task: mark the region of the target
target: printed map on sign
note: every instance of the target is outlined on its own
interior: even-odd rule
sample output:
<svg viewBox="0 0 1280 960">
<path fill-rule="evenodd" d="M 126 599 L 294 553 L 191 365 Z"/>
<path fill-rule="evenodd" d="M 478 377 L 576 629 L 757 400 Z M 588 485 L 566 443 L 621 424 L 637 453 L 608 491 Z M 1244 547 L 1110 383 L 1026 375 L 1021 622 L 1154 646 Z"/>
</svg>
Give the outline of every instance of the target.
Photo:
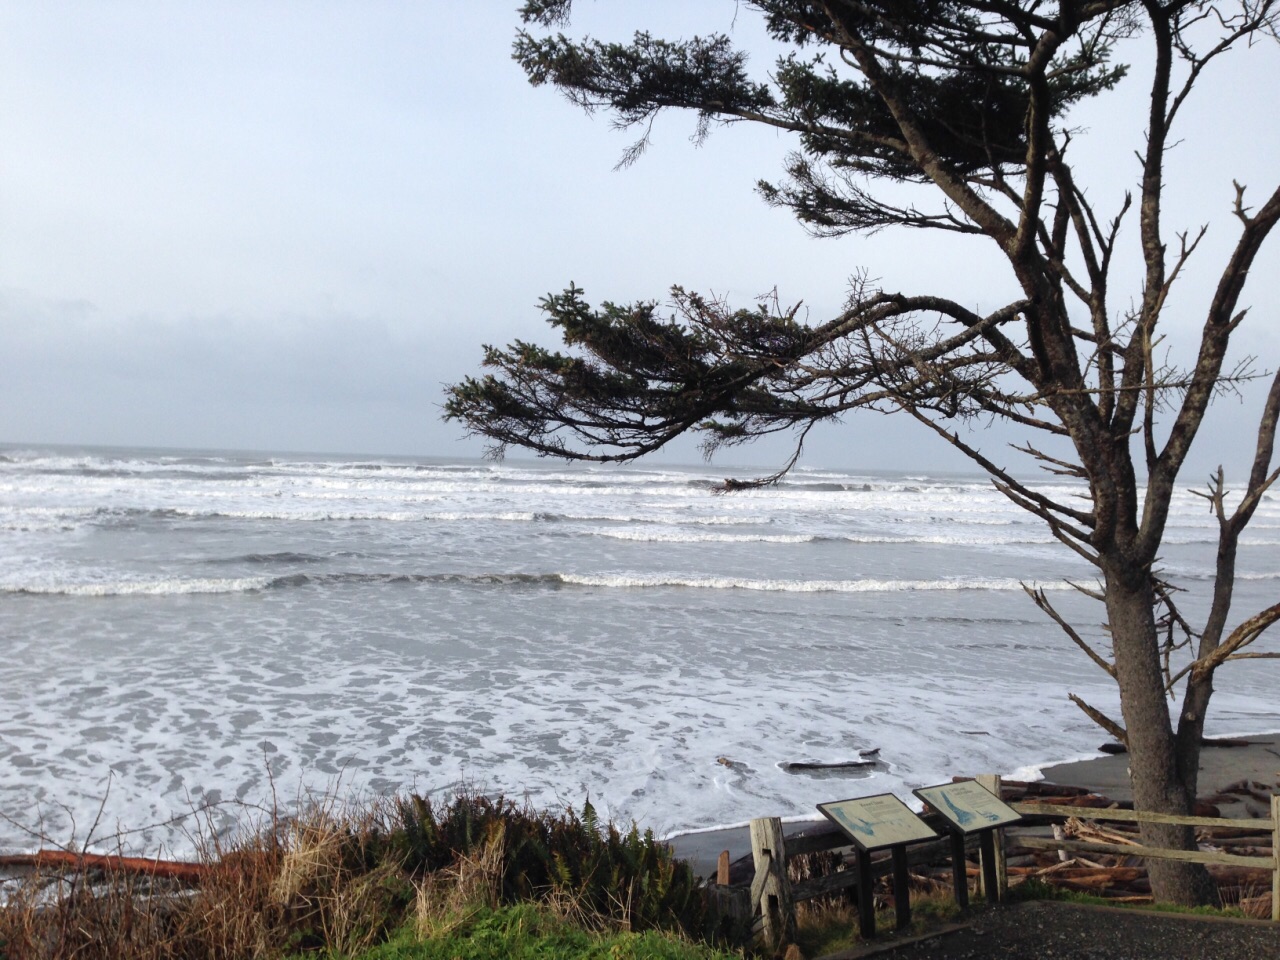
<svg viewBox="0 0 1280 960">
<path fill-rule="evenodd" d="M 869 850 L 936 838 L 936 833 L 892 793 L 818 804 L 819 811 L 843 829 L 862 850 Z"/>
<path fill-rule="evenodd" d="M 914 793 L 955 827 L 965 833 L 1002 826 L 1019 821 L 1020 815 L 975 781 L 964 781 L 916 789 Z"/>
</svg>

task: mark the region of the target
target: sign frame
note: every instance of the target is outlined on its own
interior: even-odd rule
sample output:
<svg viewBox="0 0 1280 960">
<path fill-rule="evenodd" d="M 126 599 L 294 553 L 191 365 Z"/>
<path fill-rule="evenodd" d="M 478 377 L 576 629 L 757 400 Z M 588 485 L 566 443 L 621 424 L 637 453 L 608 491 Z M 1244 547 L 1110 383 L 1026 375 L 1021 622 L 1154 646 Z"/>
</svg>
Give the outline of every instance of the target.
<svg viewBox="0 0 1280 960">
<path fill-rule="evenodd" d="M 906 805 L 895 793 L 883 793 L 816 804 L 818 810 L 844 832 L 862 852 L 868 853 L 876 850 L 897 847 L 939 839 L 939 834 Z M 858 807 L 874 806 L 876 801 L 891 806 L 896 802 L 898 809 L 892 810 L 899 825 L 917 829 L 907 835 L 900 833 L 887 833 L 881 838 L 876 838 L 876 824 L 885 821 L 869 820 L 861 815 L 857 818 L 866 826 L 862 829 L 851 827 L 849 816 L 857 816 Z M 852 804 L 853 810 L 847 809 Z"/>
</svg>

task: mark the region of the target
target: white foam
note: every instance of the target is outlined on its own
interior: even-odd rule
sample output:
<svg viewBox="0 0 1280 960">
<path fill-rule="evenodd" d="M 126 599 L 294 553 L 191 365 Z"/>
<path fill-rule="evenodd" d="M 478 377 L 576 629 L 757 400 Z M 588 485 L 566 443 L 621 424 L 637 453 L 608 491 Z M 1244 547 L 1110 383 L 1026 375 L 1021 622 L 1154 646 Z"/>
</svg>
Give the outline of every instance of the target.
<svg viewBox="0 0 1280 960">
<path fill-rule="evenodd" d="M 14 594 L 53 595 L 97 597 L 143 595 L 164 596 L 195 594 L 237 593 L 263 589 L 271 584 L 271 578 L 207 578 L 97 582 L 52 582 L 0 583 L 0 592 Z"/>
<path fill-rule="evenodd" d="M 94 821 L 110 775 L 104 830 L 160 823 L 209 799 L 228 812 L 308 789 L 447 791 L 463 781 L 551 808 L 590 797 L 600 811 L 665 833 L 772 816 L 811 820 L 816 802 L 864 793 L 908 790 L 960 774 L 1006 771 L 1052 757 L 1080 756 L 1098 741 L 1096 730 L 1065 697 L 1068 689 L 1114 714 L 1114 691 L 1054 624 L 1038 619 L 1019 581 L 1060 591 L 1094 573 L 983 481 L 804 473 L 798 486 L 713 497 L 708 488 L 724 471 L 560 468 L 541 465 L 129 454 L 15 457 L 0 469 L 0 630 L 7 658 L 0 685 L 7 720 L 0 744 L 0 810 L 31 825 L 40 817 L 58 842 Z M 1280 664 L 1229 663 L 1212 712 L 1233 729 L 1275 727 Z M 1174 500 L 1171 560 L 1194 577 L 1213 567 L 1213 519 L 1191 495 Z M 888 766 L 865 781 L 788 773 L 777 764 L 807 756 L 846 756 L 877 746 Z M 1237 585 L 1239 610 L 1269 603 L 1272 574 L 1249 568 Z M 131 849 L 183 848 L 182 824 L 127 837 Z M 1068 593 L 1054 603 L 1086 627 L 1099 617 L 1092 602 Z M 1194 619 L 1208 584 L 1192 578 L 1179 606 Z M 0 822 L 0 849 L 30 846 L 30 837 Z M 34 588 L 66 599 L 25 602 L 11 594 Z M 1082 488 L 1061 482 L 1035 487 L 1063 499 Z M 267 568 L 253 557 L 314 558 L 297 572 L 286 558 Z M 98 603 L 105 596 L 144 596 L 138 603 Z M 183 595 L 226 590 L 212 602 Z"/>
<path fill-rule="evenodd" d="M 815 535 L 791 535 L 692 533 L 669 531 L 655 531 L 619 529 L 600 529 L 591 531 L 592 535 L 621 540 L 640 542 L 681 543 L 811 543 L 819 538 Z"/>
<path fill-rule="evenodd" d="M 561 574 L 560 578 L 564 583 L 587 586 L 626 588 L 679 587 L 714 589 L 809 593 L 837 592 L 842 593 L 987 590 L 994 591 L 1022 591 L 1024 582 L 1028 587 L 1046 590 L 1073 590 L 1067 581 L 1021 581 L 1009 578 L 966 578 L 919 580 L 896 579 L 822 580 L 788 580 L 706 576 L 702 577 L 663 575 L 593 575 Z"/>
</svg>

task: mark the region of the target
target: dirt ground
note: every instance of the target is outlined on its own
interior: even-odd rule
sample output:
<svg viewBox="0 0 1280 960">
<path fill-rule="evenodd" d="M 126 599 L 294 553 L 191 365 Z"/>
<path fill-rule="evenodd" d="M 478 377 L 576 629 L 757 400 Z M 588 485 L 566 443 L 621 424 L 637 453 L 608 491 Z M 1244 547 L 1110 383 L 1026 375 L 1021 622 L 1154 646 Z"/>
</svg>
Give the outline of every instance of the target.
<svg viewBox="0 0 1280 960">
<path fill-rule="evenodd" d="M 870 945 L 833 956 L 830 960 L 850 960 L 875 956 L 879 960 L 972 960 L 976 958 L 1050 958 L 1054 960 L 1277 960 L 1280 956 L 1280 924 L 1263 921 L 1228 920 L 1105 907 L 1095 907 L 1049 901 L 1039 901 L 976 910 L 958 931 L 894 948 L 889 943 Z"/>
</svg>

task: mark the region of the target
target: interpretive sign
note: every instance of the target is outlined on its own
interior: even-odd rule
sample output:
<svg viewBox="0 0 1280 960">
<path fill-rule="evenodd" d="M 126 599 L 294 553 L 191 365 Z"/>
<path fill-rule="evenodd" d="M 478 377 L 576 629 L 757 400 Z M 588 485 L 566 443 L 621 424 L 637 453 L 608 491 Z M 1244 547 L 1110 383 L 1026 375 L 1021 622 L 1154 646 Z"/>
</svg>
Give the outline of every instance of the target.
<svg viewBox="0 0 1280 960">
<path fill-rule="evenodd" d="M 976 781 L 963 781 L 915 789 L 913 793 L 941 815 L 955 829 L 965 833 L 970 833 L 1003 826 L 1020 821 L 1022 817 Z"/>
<path fill-rule="evenodd" d="M 817 804 L 819 811 L 843 829 L 863 852 L 936 838 L 937 834 L 892 793 Z"/>
</svg>

